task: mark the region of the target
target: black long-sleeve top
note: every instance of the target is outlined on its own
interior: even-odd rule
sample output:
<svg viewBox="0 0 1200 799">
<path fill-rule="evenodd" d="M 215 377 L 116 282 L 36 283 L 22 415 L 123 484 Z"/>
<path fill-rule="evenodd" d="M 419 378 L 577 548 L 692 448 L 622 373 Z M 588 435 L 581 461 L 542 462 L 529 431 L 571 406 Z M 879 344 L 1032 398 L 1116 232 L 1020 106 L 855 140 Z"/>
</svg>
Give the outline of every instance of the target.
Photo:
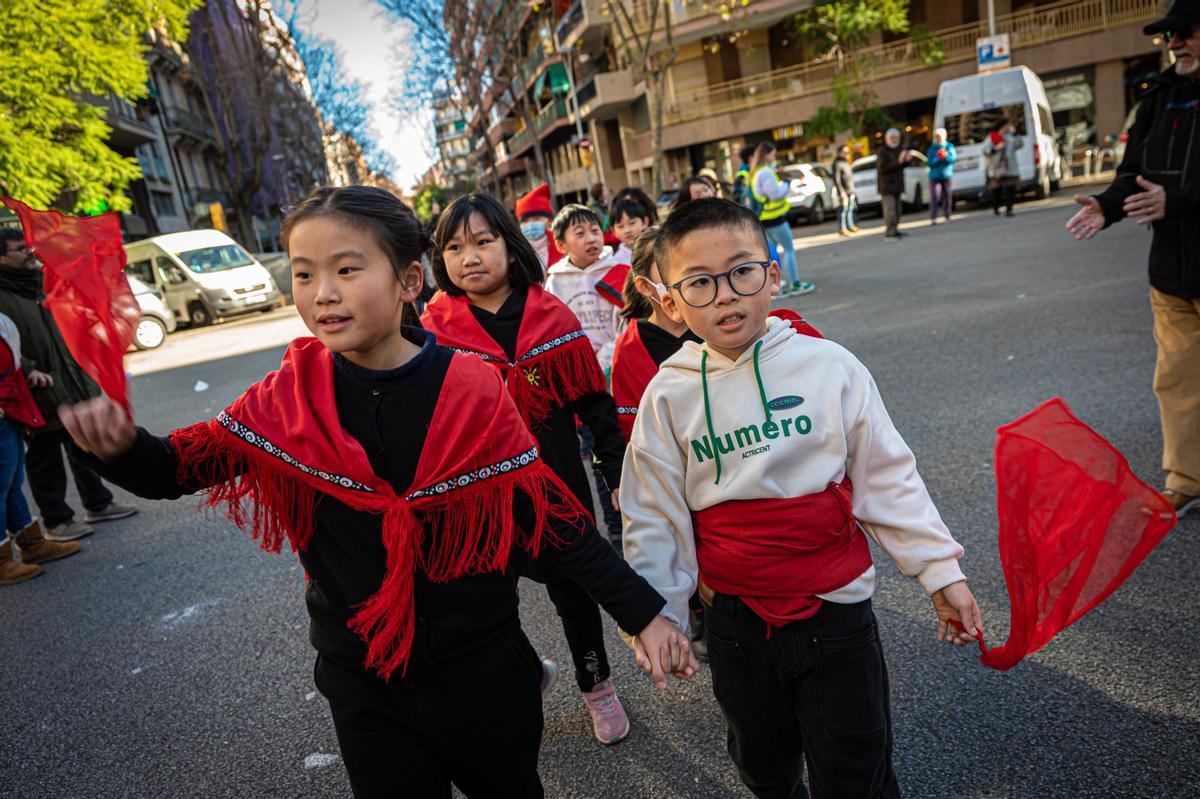
<svg viewBox="0 0 1200 799">
<path fill-rule="evenodd" d="M 419 354 L 401 367 L 387 371 L 367 370 L 335 354 L 335 394 L 339 419 L 347 431 L 363 446 L 374 471 L 400 493 L 410 488 L 453 352 L 437 346 L 432 333 L 406 329 L 406 335 L 423 345 Z M 382 541 L 382 518 L 355 510 L 327 495 L 317 502 L 315 531 L 300 558 L 309 578 L 305 598 L 310 617 L 310 641 L 319 654 L 352 669 L 362 667 L 367 647 L 347 626 L 356 606 L 378 591 L 385 573 L 386 551 Z M 415 635 L 407 673 L 413 675 L 479 646 L 519 625 L 516 570 L 529 559 L 517 552 L 508 571 L 468 576 L 444 583 L 431 582 L 419 569 L 414 575 Z M 553 522 L 553 532 L 562 545 L 544 547 L 539 562 L 546 562 L 582 585 L 626 631 L 641 631 L 661 609 L 665 601 L 619 557 L 590 523 L 583 530 L 563 522 Z M 142 497 L 169 500 L 205 488 L 176 482 L 177 456 L 169 441 L 141 429 L 131 451 L 107 464 L 76 449 L 72 454 L 113 482 Z M 518 523 L 527 530 L 533 523 L 532 502 L 519 493 L 514 507 Z"/>
<path fill-rule="evenodd" d="M 546 420 L 533 431 L 543 458 L 550 467 L 567 485 L 585 507 L 592 508 L 591 493 L 579 453 L 580 445 L 575 423 L 576 417 L 590 429 L 594 438 L 593 457 L 610 491 L 618 489 L 625 446 L 617 420 L 615 402 L 609 393 L 601 391 L 587 394 L 564 407 L 554 408 Z M 517 340 L 527 297 L 527 291 L 514 291 L 495 313 L 471 305 L 471 311 L 482 327 L 504 351 L 510 360 L 515 360 Z"/>
</svg>

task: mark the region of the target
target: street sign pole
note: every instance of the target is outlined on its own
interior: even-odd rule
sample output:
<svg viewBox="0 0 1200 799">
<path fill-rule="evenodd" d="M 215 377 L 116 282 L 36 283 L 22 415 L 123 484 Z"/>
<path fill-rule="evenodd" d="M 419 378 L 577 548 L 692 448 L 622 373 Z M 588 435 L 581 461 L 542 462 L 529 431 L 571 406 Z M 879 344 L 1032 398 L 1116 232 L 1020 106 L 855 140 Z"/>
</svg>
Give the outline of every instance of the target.
<svg viewBox="0 0 1200 799">
<path fill-rule="evenodd" d="M 988 0 L 987 4 L 988 14 L 988 33 L 989 37 L 994 37 L 996 34 L 995 17 L 995 9 L 994 0 Z"/>
</svg>

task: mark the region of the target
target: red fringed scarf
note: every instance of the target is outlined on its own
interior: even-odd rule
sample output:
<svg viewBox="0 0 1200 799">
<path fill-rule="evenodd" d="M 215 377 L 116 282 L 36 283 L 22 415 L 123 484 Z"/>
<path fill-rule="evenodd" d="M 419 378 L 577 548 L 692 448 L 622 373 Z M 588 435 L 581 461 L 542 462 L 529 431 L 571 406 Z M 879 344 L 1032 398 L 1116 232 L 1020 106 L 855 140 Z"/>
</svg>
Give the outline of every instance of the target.
<svg viewBox="0 0 1200 799">
<path fill-rule="evenodd" d="M 609 269 L 603 278 L 597 282 L 595 289 L 600 296 L 619 307 L 623 307 L 625 303 L 624 290 L 631 269 L 631 265 L 618 263 Z"/>
<path fill-rule="evenodd" d="M 123 357 L 141 317 L 141 311 L 124 274 L 126 260 L 117 213 L 109 213 L 88 217 L 69 216 L 53 210 L 35 211 L 19 201 L 5 197 L 0 200 L 19 216 L 26 242 L 43 263 L 46 296 L 43 304 L 51 313 L 73 357 L 111 399 L 129 410 Z"/>
<path fill-rule="evenodd" d="M 260 541 L 263 549 L 278 553 L 285 538 L 294 550 L 306 550 L 315 526 L 315 507 L 320 495 L 328 495 L 359 511 L 381 515 L 387 558 L 385 578 L 379 590 L 357 609 L 348 626 L 368 644 L 366 666 L 385 678 L 406 667 L 414 631 L 414 571 L 419 569 L 436 582 L 505 569 L 512 549 L 519 544 L 536 555 L 542 545 L 554 543 L 546 521 L 551 514 L 582 525 L 585 512 L 540 458 L 534 438 L 522 422 L 494 370 L 475 359 L 456 355 L 449 366 L 412 485 L 400 495 L 373 471 L 361 445 L 342 428 L 336 412 L 332 354 L 314 338 L 299 338 L 290 345 L 279 369 L 250 388 L 215 419 L 175 431 L 169 438 L 179 457 L 179 482 L 207 485 L 206 507 L 224 506 L 231 521 Z M 515 491 L 529 495 L 534 505 L 536 525 L 521 538 L 512 514 Z"/>
<path fill-rule="evenodd" d="M 1018 419 L 999 428 L 995 446 L 1000 556 L 1011 605 L 1009 638 L 1002 646 L 986 647 L 980 630 L 981 663 L 997 670 L 1007 670 L 1048 643 L 1059 632 L 1079 620 L 1120 586 L 1176 524 L 1176 515 L 1164 496 L 1135 476 L 1124 457 L 1111 444 L 1075 416 L 1061 399 L 1054 397 Z"/>
<path fill-rule="evenodd" d="M 563 407 L 585 395 L 606 390 L 606 382 L 591 345 L 578 320 L 566 305 L 538 285 L 531 285 L 528 290 L 516 347 L 517 357 L 511 361 L 501 347 L 482 327 L 471 311 L 468 298 L 439 292 L 428 305 L 421 319 L 423 326 L 437 336 L 438 343 L 460 352 L 477 355 L 499 370 L 522 415 L 530 426 L 543 422 L 555 407 Z"/>
</svg>

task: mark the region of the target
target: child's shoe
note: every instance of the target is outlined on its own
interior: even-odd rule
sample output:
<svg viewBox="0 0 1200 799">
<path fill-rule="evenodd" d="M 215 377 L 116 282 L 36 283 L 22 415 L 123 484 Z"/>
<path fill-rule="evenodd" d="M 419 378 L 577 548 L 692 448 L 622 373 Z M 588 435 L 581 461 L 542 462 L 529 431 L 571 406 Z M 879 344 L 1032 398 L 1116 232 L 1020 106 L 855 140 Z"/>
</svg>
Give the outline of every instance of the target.
<svg viewBox="0 0 1200 799">
<path fill-rule="evenodd" d="M 548 696 L 557 682 L 558 672 L 558 667 L 555 661 L 546 657 L 540 657 L 542 672 L 540 687 L 541 696 L 543 700 Z"/>
<path fill-rule="evenodd" d="M 608 745 L 614 744 L 624 739 L 630 731 L 630 722 L 617 696 L 611 678 L 599 683 L 592 691 L 583 693 L 584 700 L 592 717 L 595 737 L 603 744 Z"/>
</svg>

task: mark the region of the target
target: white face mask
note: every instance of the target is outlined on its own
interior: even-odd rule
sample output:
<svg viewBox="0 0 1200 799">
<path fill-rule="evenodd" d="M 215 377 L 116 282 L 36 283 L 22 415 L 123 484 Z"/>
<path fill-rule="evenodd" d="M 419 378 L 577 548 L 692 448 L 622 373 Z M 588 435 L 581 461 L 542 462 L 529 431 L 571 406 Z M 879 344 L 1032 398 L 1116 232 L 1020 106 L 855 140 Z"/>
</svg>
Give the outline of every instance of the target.
<svg viewBox="0 0 1200 799">
<path fill-rule="evenodd" d="M 538 221 L 532 221 L 521 224 L 520 229 L 523 236 L 532 243 L 545 240 L 547 235 L 544 222 Z"/>
</svg>

